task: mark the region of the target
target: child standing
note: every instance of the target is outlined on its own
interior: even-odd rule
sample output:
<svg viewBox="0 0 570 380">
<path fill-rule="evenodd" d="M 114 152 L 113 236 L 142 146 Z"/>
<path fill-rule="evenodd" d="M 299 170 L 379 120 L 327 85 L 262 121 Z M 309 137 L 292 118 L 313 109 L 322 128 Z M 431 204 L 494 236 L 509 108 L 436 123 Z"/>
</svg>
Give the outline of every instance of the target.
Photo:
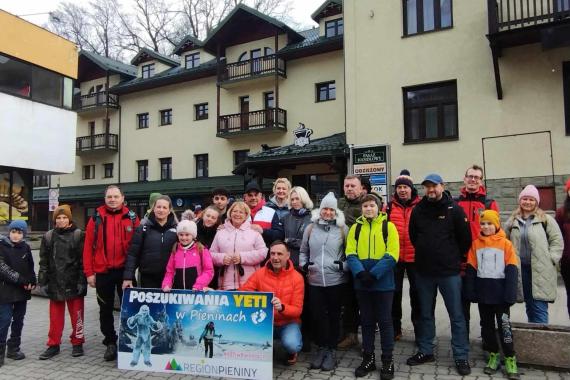
<svg viewBox="0 0 570 380">
<path fill-rule="evenodd" d="M 478 303 L 482 329 L 482 337 L 484 350 L 489 352 L 489 357 L 487 365 L 483 371 L 487 374 L 492 375 L 498 370 L 500 363 L 499 343 L 495 333 L 495 320 L 498 326 L 500 341 L 505 357 L 505 369 L 509 379 L 519 379 L 514 348 L 510 317 L 510 306 L 516 302 L 518 282 L 518 259 L 512 244 L 507 238 L 500 226 L 500 216 L 495 210 L 485 210 L 480 217 L 481 232 L 479 237 L 473 243 L 468 255 L 466 274 L 466 295 L 470 301 Z"/>
<path fill-rule="evenodd" d="M 35 288 L 36 280 L 31 249 L 24 240 L 27 230 L 27 224 L 21 220 L 15 220 L 9 224 L 9 238 L 0 237 L 0 366 L 4 365 L 4 357 L 8 348 L 7 357 L 16 360 L 24 359 L 25 355 L 20 351 L 21 335 L 27 302 L 31 297 L 31 290 Z M 10 338 L 7 342 L 7 337 L 9 327 L 11 331 Z"/>
<path fill-rule="evenodd" d="M 197 232 L 197 226 L 195 222 L 187 220 L 183 220 L 177 226 L 178 243 L 175 244 L 173 251 L 166 267 L 166 272 L 162 284 L 163 291 L 167 292 L 173 289 L 184 289 L 201 290 L 209 284 L 213 277 L 214 270 L 211 256 L 207 248 L 196 240 Z"/>
</svg>

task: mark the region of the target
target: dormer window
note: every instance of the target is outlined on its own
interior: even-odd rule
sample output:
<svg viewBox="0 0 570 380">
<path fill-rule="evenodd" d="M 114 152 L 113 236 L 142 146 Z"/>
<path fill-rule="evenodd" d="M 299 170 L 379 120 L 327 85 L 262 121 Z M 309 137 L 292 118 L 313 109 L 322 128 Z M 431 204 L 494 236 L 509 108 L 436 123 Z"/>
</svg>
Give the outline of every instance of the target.
<svg viewBox="0 0 570 380">
<path fill-rule="evenodd" d="M 200 53 L 192 53 L 194 54 L 189 54 L 185 56 L 185 68 L 188 69 L 195 68 L 199 66 L 200 64 Z"/>
<path fill-rule="evenodd" d="M 154 76 L 155 69 L 155 65 L 153 62 L 152 64 L 144 65 L 142 67 L 142 78 L 145 79 Z"/>
<path fill-rule="evenodd" d="M 325 22 L 325 37 L 332 37 L 336 36 L 343 35 L 343 31 L 344 27 L 342 18 L 337 19 Z"/>
</svg>

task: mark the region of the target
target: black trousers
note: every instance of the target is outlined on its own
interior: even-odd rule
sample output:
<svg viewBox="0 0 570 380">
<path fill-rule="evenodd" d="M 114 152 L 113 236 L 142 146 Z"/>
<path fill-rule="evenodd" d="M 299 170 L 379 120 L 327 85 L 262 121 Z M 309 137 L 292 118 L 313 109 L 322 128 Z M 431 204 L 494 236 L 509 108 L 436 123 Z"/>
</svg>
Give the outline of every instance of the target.
<svg viewBox="0 0 570 380">
<path fill-rule="evenodd" d="M 96 285 L 97 301 L 99 305 L 100 313 L 100 327 L 101 331 L 104 336 L 103 345 L 116 344 L 117 340 L 117 335 L 114 326 L 114 319 L 113 314 L 114 308 L 115 294 L 117 294 L 121 302 L 123 293 L 122 288 L 123 276 L 124 268 L 119 269 L 112 269 L 105 273 L 96 273 Z"/>
<path fill-rule="evenodd" d="M 380 338 L 383 358 L 392 358 L 394 343 L 394 333 L 391 308 L 393 301 L 393 291 L 388 291 L 384 292 L 378 291 L 369 291 L 357 290 L 356 293 L 361 314 L 362 336 L 362 346 L 365 353 L 373 353 L 375 348 L 374 344 L 376 324 L 378 324 L 380 331 Z"/>
<path fill-rule="evenodd" d="M 392 309 L 392 316 L 395 333 L 401 333 L 402 327 L 401 321 L 402 319 L 402 308 L 403 286 L 404 276 L 406 271 L 409 283 L 409 294 L 411 309 L 411 320 L 414 327 L 414 332 L 416 333 L 419 317 L 420 318 L 418 297 L 415 278 L 416 274 L 415 263 L 405 262 L 398 262 L 394 270 L 395 284 L 396 288 L 394 292 L 394 299 Z"/>
<path fill-rule="evenodd" d="M 508 305 L 504 304 L 497 305 L 479 304 L 479 309 L 482 331 L 483 348 L 485 351 L 497 353 L 499 352 L 499 340 L 503 350 L 504 356 L 509 357 L 515 355 L 514 348 L 512 331 L 510 319 L 510 309 Z M 497 325 L 500 339 L 498 339 L 496 333 L 497 329 Z"/>
<path fill-rule="evenodd" d="M 213 339 L 204 338 L 205 356 L 206 357 L 212 358 L 213 356 Z M 209 351 L 209 355 L 208 353 Z"/>
<path fill-rule="evenodd" d="M 164 278 L 164 274 L 142 273 L 140 275 L 140 287 L 143 288 L 152 288 L 161 289 L 162 287 L 162 282 Z"/>
<path fill-rule="evenodd" d="M 341 305 L 342 295 L 346 290 L 347 284 L 340 284 L 338 285 L 325 287 L 313 286 L 309 286 L 310 307 L 313 321 L 316 328 L 317 337 L 316 342 L 318 346 L 332 349 L 336 349 L 340 334 L 340 327 Z"/>
<path fill-rule="evenodd" d="M 343 289 L 343 294 L 341 295 L 342 303 L 342 317 L 343 329 L 345 335 L 351 333 L 356 334 L 358 330 L 359 320 L 359 314 L 358 305 L 355 294 L 352 276 L 350 276 L 349 282 L 347 286 Z"/>
</svg>

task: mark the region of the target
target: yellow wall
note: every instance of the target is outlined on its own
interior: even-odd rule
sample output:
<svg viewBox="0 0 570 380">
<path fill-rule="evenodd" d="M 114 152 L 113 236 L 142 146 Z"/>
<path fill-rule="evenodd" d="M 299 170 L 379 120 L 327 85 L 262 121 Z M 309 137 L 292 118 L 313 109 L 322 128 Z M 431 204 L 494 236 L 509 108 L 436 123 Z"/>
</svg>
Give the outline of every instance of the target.
<svg viewBox="0 0 570 380">
<path fill-rule="evenodd" d="M 153 64 L 155 65 L 154 70 L 154 75 L 155 75 L 164 71 L 171 69 L 172 67 L 161 62 L 157 60 L 150 60 L 139 64 L 137 67 L 137 77 L 141 78 L 142 76 L 142 67 L 148 65 Z"/>
<path fill-rule="evenodd" d="M 250 50 L 261 49 L 262 51 L 262 55 L 264 55 L 264 47 L 268 47 L 275 51 L 275 37 L 270 37 L 264 39 L 253 41 L 247 43 L 231 46 L 226 48 L 226 58 L 228 63 L 237 62 L 240 55 L 244 52 L 248 52 L 248 59 L 251 59 L 250 54 Z M 280 34 L 278 38 L 278 50 L 279 50 L 285 47 L 287 43 L 287 38 L 286 34 Z"/>
<path fill-rule="evenodd" d="M 200 64 L 203 64 L 207 62 L 216 58 L 215 56 L 207 52 L 203 49 L 193 49 L 195 50 L 188 51 L 183 53 L 180 57 L 180 65 L 181 67 L 185 67 L 185 57 L 188 55 L 192 54 L 199 53 L 200 60 Z"/>
<path fill-rule="evenodd" d="M 56 72 L 68 77 L 77 78 L 78 60 L 78 53 L 75 44 L 44 29 L 8 13 L 0 9 L 0 25 L 2 25 L 0 36 L 0 51 L 12 56 Z"/>
</svg>

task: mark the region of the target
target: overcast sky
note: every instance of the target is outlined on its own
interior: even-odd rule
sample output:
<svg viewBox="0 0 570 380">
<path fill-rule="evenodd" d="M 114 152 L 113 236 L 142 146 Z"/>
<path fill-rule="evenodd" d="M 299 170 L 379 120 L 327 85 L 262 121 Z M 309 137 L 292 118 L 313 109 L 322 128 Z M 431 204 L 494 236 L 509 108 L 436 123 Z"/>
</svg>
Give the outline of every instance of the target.
<svg viewBox="0 0 570 380">
<path fill-rule="evenodd" d="M 22 15 L 38 13 L 47 13 L 56 9 L 61 0 L 0 0 L 0 8 L 15 15 Z M 292 18 L 301 25 L 307 28 L 317 25 L 310 19 L 310 14 L 316 10 L 325 0 L 293 0 L 294 5 L 294 9 L 292 13 Z M 48 16 L 44 15 L 29 16 L 22 17 L 29 21 L 41 25 L 46 23 Z M 88 4 L 90 0 L 72 0 L 77 4 Z"/>
</svg>

